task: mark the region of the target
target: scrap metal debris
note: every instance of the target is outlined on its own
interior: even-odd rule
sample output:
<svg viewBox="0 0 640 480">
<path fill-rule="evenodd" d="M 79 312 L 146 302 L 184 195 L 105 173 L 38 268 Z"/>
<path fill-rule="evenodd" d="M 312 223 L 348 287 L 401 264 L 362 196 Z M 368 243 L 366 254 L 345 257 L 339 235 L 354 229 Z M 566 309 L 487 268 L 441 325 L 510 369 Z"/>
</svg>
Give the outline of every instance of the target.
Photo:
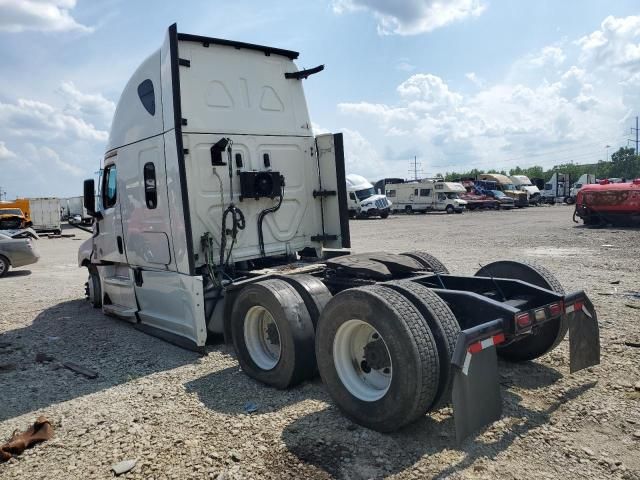
<svg viewBox="0 0 640 480">
<path fill-rule="evenodd" d="M 48 440 L 53 436 L 53 428 L 48 420 L 43 416 L 39 416 L 31 427 L 24 432 L 18 433 L 16 430 L 8 442 L 0 446 L 0 462 L 4 462 L 20 454 L 26 449 L 31 447 L 38 443 Z"/>
<path fill-rule="evenodd" d="M 113 465 L 112 467 L 113 473 L 117 476 L 121 475 L 130 471 L 135 467 L 137 463 L 137 459 L 132 459 L 130 460 L 125 460 Z"/>
<path fill-rule="evenodd" d="M 63 365 L 64 367 L 77 373 L 81 374 L 90 379 L 94 379 L 98 377 L 98 372 L 84 367 L 73 362 L 64 362 Z"/>
</svg>

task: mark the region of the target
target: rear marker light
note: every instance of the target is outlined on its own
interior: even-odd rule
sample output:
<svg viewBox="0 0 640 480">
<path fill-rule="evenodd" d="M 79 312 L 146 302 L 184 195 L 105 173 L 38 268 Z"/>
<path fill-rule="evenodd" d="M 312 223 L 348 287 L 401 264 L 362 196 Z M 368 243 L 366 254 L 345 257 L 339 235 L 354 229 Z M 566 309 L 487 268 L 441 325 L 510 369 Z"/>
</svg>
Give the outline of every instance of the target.
<svg viewBox="0 0 640 480">
<path fill-rule="evenodd" d="M 567 306 L 565 311 L 567 314 L 570 313 L 575 312 L 582 311 L 584 307 L 583 303 L 580 299 L 573 304 Z"/>
<path fill-rule="evenodd" d="M 552 317 L 560 316 L 563 312 L 564 308 L 562 302 L 558 302 L 560 303 L 554 303 L 549 306 L 550 313 Z"/>
<path fill-rule="evenodd" d="M 518 327 L 523 328 L 528 327 L 531 323 L 531 321 L 530 316 L 528 312 L 523 312 L 525 313 L 520 313 L 515 316 L 516 322 L 518 326 Z"/>
</svg>

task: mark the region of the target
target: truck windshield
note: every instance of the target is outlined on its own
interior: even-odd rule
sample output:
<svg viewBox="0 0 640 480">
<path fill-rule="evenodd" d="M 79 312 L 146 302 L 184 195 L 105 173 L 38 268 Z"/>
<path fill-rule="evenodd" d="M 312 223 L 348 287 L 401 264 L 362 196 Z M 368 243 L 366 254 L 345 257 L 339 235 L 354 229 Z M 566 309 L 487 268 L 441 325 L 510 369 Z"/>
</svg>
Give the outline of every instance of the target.
<svg viewBox="0 0 640 480">
<path fill-rule="evenodd" d="M 448 199 L 459 199 L 459 197 L 458 193 L 452 192 L 446 194 Z"/>
<path fill-rule="evenodd" d="M 516 190 L 516 189 L 514 184 L 504 184 L 502 185 L 504 190 Z"/>
<path fill-rule="evenodd" d="M 374 189 L 372 187 L 370 188 L 364 189 L 356 191 L 355 194 L 359 201 L 362 201 L 374 195 L 375 193 Z"/>
<path fill-rule="evenodd" d="M 507 196 L 502 192 L 497 190 L 493 190 L 491 191 L 496 198 L 501 198 Z"/>
<path fill-rule="evenodd" d="M 22 211 L 19 209 L 0 209 L 0 214 L 7 215 L 17 215 L 22 216 Z"/>
</svg>

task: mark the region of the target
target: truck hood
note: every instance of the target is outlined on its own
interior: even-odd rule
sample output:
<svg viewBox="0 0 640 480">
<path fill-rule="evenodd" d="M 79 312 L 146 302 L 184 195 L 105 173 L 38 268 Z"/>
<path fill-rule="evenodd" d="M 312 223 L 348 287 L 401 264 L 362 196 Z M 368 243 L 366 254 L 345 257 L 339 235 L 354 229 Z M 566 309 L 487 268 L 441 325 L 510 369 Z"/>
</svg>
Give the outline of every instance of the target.
<svg viewBox="0 0 640 480">
<path fill-rule="evenodd" d="M 540 193 L 539 187 L 531 185 L 529 186 L 523 186 L 523 189 L 531 195 L 538 194 Z"/>
<path fill-rule="evenodd" d="M 385 202 L 386 206 L 381 208 L 385 208 L 388 207 L 392 205 L 392 202 L 384 195 L 379 194 L 375 194 L 365 199 L 360 202 L 360 205 L 365 206 L 365 204 L 370 203 L 376 203 L 376 201 L 381 200 Z"/>
</svg>

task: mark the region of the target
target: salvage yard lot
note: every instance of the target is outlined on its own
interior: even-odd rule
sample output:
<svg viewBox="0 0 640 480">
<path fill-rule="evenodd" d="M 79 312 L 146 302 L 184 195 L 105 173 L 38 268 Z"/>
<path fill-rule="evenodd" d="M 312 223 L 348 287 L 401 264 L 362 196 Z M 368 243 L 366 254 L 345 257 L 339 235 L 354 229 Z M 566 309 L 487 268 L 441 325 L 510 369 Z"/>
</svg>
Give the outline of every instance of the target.
<svg viewBox="0 0 640 480">
<path fill-rule="evenodd" d="M 483 264 L 503 258 L 538 262 L 553 271 L 567 290 L 585 289 L 595 303 L 601 326 L 602 364 L 572 376 L 568 375 L 568 341 L 540 360 L 518 365 L 501 362 L 500 370 L 504 407 L 504 418 L 456 448 L 450 408 L 441 410 L 396 433 L 383 435 L 352 424 L 333 406 L 319 379 L 284 392 L 265 387 L 243 375 L 229 349 L 222 345 L 209 346 L 203 357 L 137 331 L 125 322 L 107 317 L 84 301 L 85 270 L 76 267 L 77 247 L 89 235 L 76 229 L 76 238 L 40 239 L 40 263 L 10 272 L 0 283 L 0 442 L 17 429 L 23 430 L 41 413 L 53 422 L 55 438 L 0 466 L 0 478 L 112 478 L 111 466 L 124 459 L 137 459 L 137 465 L 125 478 L 433 478 L 609 478 L 640 479 L 640 241 L 639 230 L 615 228 L 588 229 L 571 222 L 571 207 L 548 206 L 511 211 L 394 216 L 384 220 L 363 220 L 350 222 L 353 250 L 398 252 L 421 249 L 436 255 L 453 273 L 472 274 Z M 60 365 L 70 361 L 99 372 L 97 378 L 91 380 Z M 55 360 L 36 362 L 36 354 L 49 354 Z M 245 413 L 249 403 L 258 408 L 254 413 Z"/>
</svg>

